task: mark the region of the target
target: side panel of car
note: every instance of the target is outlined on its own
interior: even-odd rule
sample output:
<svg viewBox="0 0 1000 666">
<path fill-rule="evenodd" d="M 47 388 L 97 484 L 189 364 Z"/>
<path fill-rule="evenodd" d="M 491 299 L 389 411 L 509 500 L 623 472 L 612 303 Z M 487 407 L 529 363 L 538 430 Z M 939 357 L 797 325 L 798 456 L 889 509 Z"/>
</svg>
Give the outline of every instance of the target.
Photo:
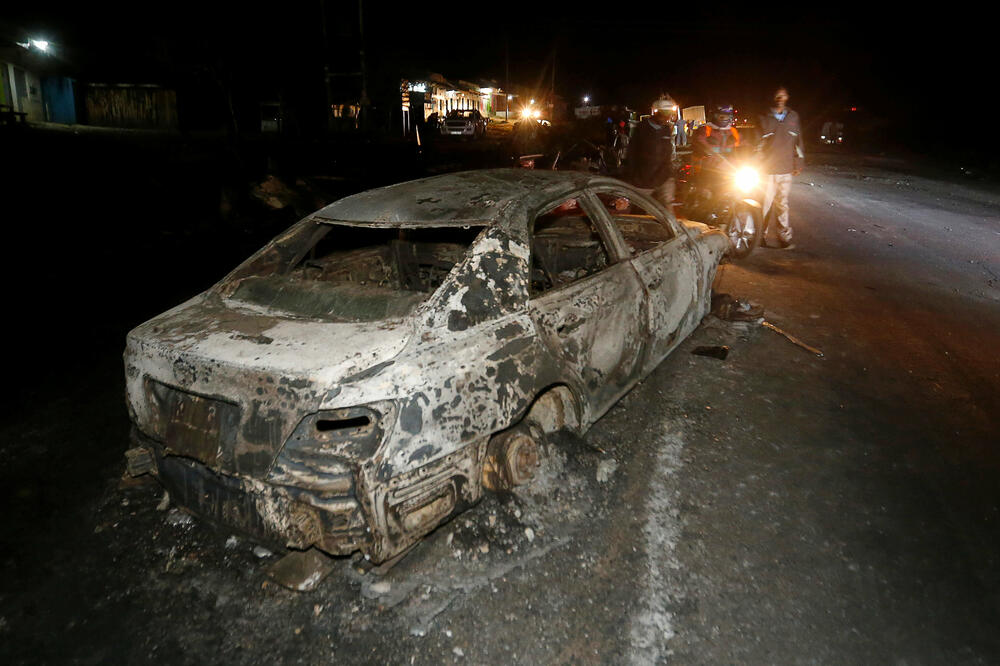
<svg viewBox="0 0 1000 666">
<path fill-rule="evenodd" d="M 592 276 L 546 294 L 532 301 L 531 312 L 542 338 L 563 363 L 565 375 L 577 380 L 586 399 L 586 421 L 604 412 L 635 380 L 644 347 L 645 331 L 645 297 L 634 270 L 626 262 L 611 266 Z"/>
<path fill-rule="evenodd" d="M 647 288 L 649 296 L 650 347 L 644 370 L 651 371 L 683 338 L 683 325 L 687 323 L 686 315 L 696 309 L 698 304 L 697 268 L 690 239 L 681 235 L 633 259 L 632 262 Z"/>
</svg>

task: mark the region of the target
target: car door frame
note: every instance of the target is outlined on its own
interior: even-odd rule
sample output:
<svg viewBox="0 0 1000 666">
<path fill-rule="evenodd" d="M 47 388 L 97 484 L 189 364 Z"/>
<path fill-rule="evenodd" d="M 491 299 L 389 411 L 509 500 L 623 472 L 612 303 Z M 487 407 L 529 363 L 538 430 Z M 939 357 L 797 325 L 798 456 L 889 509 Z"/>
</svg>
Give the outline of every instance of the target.
<svg viewBox="0 0 1000 666">
<path fill-rule="evenodd" d="M 610 181 L 591 183 L 587 188 L 587 192 L 597 204 L 598 212 L 603 224 L 607 225 L 620 239 L 622 250 L 638 275 L 647 295 L 647 333 L 649 342 L 643 364 L 644 374 L 653 370 L 687 335 L 699 323 L 690 320 L 704 294 L 699 278 L 702 273 L 703 260 L 687 228 L 679 222 L 673 214 L 653 199 L 624 183 Z M 642 253 L 632 254 L 610 212 L 597 196 L 604 192 L 621 193 L 638 204 L 673 232 L 674 237 Z M 651 275 L 641 264 L 650 260 L 666 260 L 667 253 L 673 253 L 681 261 L 691 262 L 686 273 L 693 283 L 693 293 L 682 314 L 673 312 L 672 303 L 666 300 L 668 296 L 663 287 L 664 276 L 660 274 Z M 661 330 L 664 320 L 670 327 L 666 330 Z M 663 266 L 654 265 L 654 273 Z"/>
<path fill-rule="evenodd" d="M 643 365 L 648 354 L 648 295 L 637 272 L 629 259 L 629 254 L 620 233 L 600 214 L 601 202 L 585 188 L 554 197 L 535 209 L 528 219 L 529 271 L 534 247 L 534 226 L 537 219 L 570 199 L 576 199 L 596 230 L 608 254 L 608 266 L 597 272 L 564 285 L 551 288 L 539 296 L 529 294 L 528 307 L 537 332 L 563 365 L 563 381 L 571 386 L 578 396 L 585 397 L 581 418 L 585 427 L 594 421 L 627 392 L 641 376 Z M 631 286 L 638 300 L 638 317 L 640 321 L 635 341 L 626 341 L 623 348 L 634 350 L 629 360 L 624 353 L 609 376 L 616 382 L 598 392 L 588 386 L 587 378 L 573 364 L 569 354 L 564 351 L 558 341 L 555 332 L 561 324 L 558 317 L 570 318 L 572 313 L 556 313 L 546 301 L 570 301 L 574 292 L 578 293 L 592 286 L 595 280 L 608 279 L 607 271 L 618 271 L 627 280 L 626 289 Z M 553 323 L 545 320 L 553 317 L 557 318 Z M 590 327 L 596 327 L 598 322 L 590 322 Z M 586 326 L 585 320 L 578 325 Z"/>
</svg>

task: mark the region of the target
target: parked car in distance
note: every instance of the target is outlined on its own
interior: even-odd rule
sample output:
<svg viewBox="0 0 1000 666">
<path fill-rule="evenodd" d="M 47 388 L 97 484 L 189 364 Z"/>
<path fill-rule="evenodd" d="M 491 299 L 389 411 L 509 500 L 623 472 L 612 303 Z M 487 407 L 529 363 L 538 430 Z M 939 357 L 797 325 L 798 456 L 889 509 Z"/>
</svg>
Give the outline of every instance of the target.
<svg viewBox="0 0 1000 666">
<path fill-rule="evenodd" d="M 130 331 L 124 355 L 128 412 L 133 423 L 128 473 L 153 473 L 180 506 L 280 547 L 345 555 L 359 550 L 378 564 L 401 554 L 441 523 L 478 501 L 485 489 L 505 489 L 531 480 L 547 433 L 566 428 L 581 434 L 694 330 L 708 310 L 713 277 L 729 242 L 724 234 L 697 223 L 681 222 L 656 202 L 620 181 L 579 172 L 496 169 L 443 175 L 376 189 L 344 198 L 300 220 L 208 290 Z"/>
<path fill-rule="evenodd" d="M 457 136 L 471 138 L 482 138 L 486 133 L 486 120 L 477 109 L 456 109 L 448 112 L 441 129 L 441 133 L 446 136 Z"/>
</svg>

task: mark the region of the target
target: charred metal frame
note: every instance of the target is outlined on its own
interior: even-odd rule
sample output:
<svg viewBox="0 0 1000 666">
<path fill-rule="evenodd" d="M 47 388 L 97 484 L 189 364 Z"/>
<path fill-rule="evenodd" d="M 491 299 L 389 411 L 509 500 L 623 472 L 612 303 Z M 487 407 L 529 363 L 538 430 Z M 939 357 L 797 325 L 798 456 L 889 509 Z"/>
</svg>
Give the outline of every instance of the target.
<svg viewBox="0 0 1000 666">
<path fill-rule="evenodd" d="M 134 424 L 130 468 L 154 471 L 183 506 L 296 550 L 314 546 L 336 555 L 360 549 L 376 563 L 398 556 L 447 518 L 480 500 L 485 482 L 501 486 L 519 471 L 497 459 L 496 438 L 525 422 L 543 433 L 566 427 L 583 432 L 694 329 L 707 311 L 711 282 L 727 242 L 722 234 L 701 225 L 682 224 L 648 198 L 617 181 L 582 174 L 499 170 L 446 175 L 362 193 L 336 202 L 295 224 L 210 290 L 130 331 L 124 356 L 129 413 Z M 295 317 L 231 300 L 238 281 L 302 260 L 308 244 L 330 222 L 376 227 L 485 226 L 434 294 L 408 317 L 375 322 L 343 323 Z M 611 255 L 607 269 L 533 297 L 529 292 L 533 220 L 542 212 L 577 197 Z M 622 192 L 670 226 L 674 237 L 633 256 L 596 193 Z M 533 452 L 508 435 L 503 446 L 520 447 L 517 460 L 531 462 Z"/>
</svg>

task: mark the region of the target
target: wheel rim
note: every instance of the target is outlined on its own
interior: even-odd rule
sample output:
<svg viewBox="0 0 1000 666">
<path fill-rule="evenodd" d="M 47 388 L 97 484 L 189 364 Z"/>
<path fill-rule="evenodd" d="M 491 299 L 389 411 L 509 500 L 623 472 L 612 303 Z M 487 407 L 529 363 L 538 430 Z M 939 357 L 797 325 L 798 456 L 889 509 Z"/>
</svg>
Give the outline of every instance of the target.
<svg viewBox="0 0 1000 666">
<path fill-rule="evenodd" d="M 533 437 L 524 433 L 519 433 L 507 444 L 506 459 L 506 466 L 509 479 L 514 486 L 521 485 L 529 481 L 534 476 L 539 460 L 538 446 Z"/>
</svg>

